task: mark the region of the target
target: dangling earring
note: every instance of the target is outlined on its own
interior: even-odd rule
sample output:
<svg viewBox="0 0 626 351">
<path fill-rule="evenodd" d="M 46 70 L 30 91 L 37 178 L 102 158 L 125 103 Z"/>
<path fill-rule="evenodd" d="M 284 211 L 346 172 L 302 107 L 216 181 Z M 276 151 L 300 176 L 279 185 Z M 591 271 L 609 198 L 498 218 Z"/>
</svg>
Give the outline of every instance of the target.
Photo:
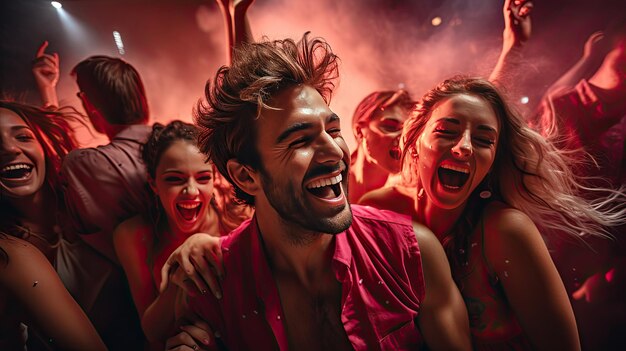
<svg viewBox="0 0 626 351">
<path fill-rule="evenodd" d="M 419 190 L 417 195 L 418 199 L 422 200 L 421 199 L 423 198 L 425 190 L 423 189 L 425 188 L 420 188 L 420 190 Z"/>
<path fill-rule="evenodd" d="M 479 197 L 483 199 L 487 199 L 491 197 L 492 196 L 491 185 L 490 186 L 491 181 L 490 178 L 487 178 L 485 189 L 483 190 L 479 193 Z"/>
</svg>

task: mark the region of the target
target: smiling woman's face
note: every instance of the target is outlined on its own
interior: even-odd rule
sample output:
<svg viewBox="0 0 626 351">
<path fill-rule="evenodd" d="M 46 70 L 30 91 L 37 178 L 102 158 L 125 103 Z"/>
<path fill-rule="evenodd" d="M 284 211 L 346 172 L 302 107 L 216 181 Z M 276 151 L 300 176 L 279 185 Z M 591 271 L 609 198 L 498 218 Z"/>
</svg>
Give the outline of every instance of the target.
<svg viewBox="0 0 626 351">
<path fill-rule="evenodd" d="M 489 172 L 495 159 L 500 127 L 496 114 L 489 104 L 483 99 L 475 95 L 465 94 L 458 94 L 444 100 L 435 105 L 422 133 L 417 142 L 416 148 L 418 155 L 418 171 L 420 180 L 428 198 L 438 207 L 446 209 L 452 209 L 464 205 L 473 191 L 481 182 Z"/>
<path fill-rule="evenodd" d="M 213 169 L 211 164 L 205 162 L 205 157 L 194 144 L 183 140 L 173 142 L 162 154 L 156 169 L 155 179 L 150 182 L 153 191 L 157 194 L 166 213 L 170 227 L 175 228 L 184 233 L 191 233 L 198 232 L 208 217 L 208 213 L 213 192 Z"/>
<path fill-rule="evenodd" d="M 365 144 L 366 155 L 369 161 L 376 164 L 385 170 L 390 173 L 398 173 L 401 168 L 399 142 L 400 137 L 404 123 L 407 119 L 408 111 L 401 106 L 397 104 L 378 111 L 367 124 L 360 128 Z"/>
<path fill-rule="evenodd" d="M 33 195 L 40 190 L 44 182 L 46 170 L 44 150 L 31 129 L 21 117 L 14 112 L 8 109 L 0 108 L 0 191 L 2 195 L 11 198 L 19 198 Z"/>
</svg>

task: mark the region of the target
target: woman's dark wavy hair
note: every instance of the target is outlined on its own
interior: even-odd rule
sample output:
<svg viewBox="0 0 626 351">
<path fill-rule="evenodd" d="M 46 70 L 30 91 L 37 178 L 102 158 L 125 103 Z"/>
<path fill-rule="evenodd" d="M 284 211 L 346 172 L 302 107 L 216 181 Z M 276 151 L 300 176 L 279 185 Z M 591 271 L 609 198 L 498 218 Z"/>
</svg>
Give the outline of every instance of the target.
<svg viewBox="0 0 626 351">
<path fill-rule="evenodd" d="M 148 139 L 141 149 L 142 155 L 148 174 L 153 180 L 156 176 L 156 170 L 164 152 L 176 141 L 185 141 L 197 146 L 199 133 L 198 128 L 194 125 L 180 121 L 174 121 L 166 125 L 155 123 Z M 219 220 L 220 233 L 225 234 L 236 228 L 240 223 L 251 216 L 251 210 L 246 206 L 241 206 L 233 201 L 232 187 L 213 170 L 214 193 L 211 202 L 211 206 L 217 213 Z M 164 209 L 155 195 L 154 204 L 149 207 L 149 211 L 154 227 L 154 252 L 160 247 L 159 235 L 166 225 Z"/>
<path fill-rule="evenodd" d="M 254 198 L 236 186 L 229 175 L 226 166 L 228 160 L 235 159 L 242 164 L 258 169 L 262 167 L 256 145 L 255 123 L 263 109 L 273 109 L 269 104 L 273 96 L 286 88 L 303 84 L 312 86 L 319 92 L 327 103 L 330 101 L 338 74 L 338 58 L 332 51 L 328 43 L 323 38 L 310 38 L 307 31 L 298 43 L 291 39 L 245 43 L 235 49 L 231 66 L 222 66 L 218 71 L 212 83 L 208 81 L 205 88 L 206 101 L 198 103 L 194 112 L 196 122 L 200 128 L 199 147 L 215 164 L 220 173 L 234 186 L 238 201 L 250 205 L 254 205 Z"/>
<path fill-rule="evenodd" d="M 159 123 L 155 123 L 152 127 L 151 133 L 146 142 L 141 148 L 142 158 L 146 166 L 147 172 L 153 180 L 155 177 L 156 169 L 163 153 L 175 142 L 181 140 L 187 141 L 196 145 L 199 132 L 197 127 L 191 124 L 176 120 L 166 125 Z"/>
<path fill-rule="evenodd" d="M 146 167 L 148 175 L 151 179 L 155 179 L 157 167 L 164 152 L 176 141 L 184 141 L 197 145 L 198 131 L 197 127 L 191 124 L 176 120 L 164 125 L 160 123 L 156 123 L 152 126 L 152 130 L 146 142 L 141 148 L 142 159 Z M 148 212 L 154 225 L 153 246 L 148 258 L 149 262 L 153 264 L 153 254 L 163 245 L 160 234 L 166 229 L 167 225 L 166 215 L 162 205 L 155 193 L 153 204 L 149 204 Z"/>
<path fill-rule="evenodd" d="M 62 193 L 60 189 L 59 173 L 63 158 L 78 145 L 71 122 L 79 123 L 84 125 L 84 117 L 72 107 L 62 107 L 56 110 L 48 110 L 22 103 L 8 100 L 0 100 L 0 107 L 12 111 L 20 117 L 32 131 L 37 141 L 43 149 L 46 169 L 45 176 L 45 185 L 51 189 L 58 202 L 62 203 Z M 1 210 L 0 215 L 0 226 L 2 233 L 14 232 L 19 225 L 16 221 L 17 215 L 4 199 L 0 199 Z M 8 257 L 0 257 L 0 261 L 6 261 Z M 5 256 L 4 252 L 0 256 Z"/>
</svg>

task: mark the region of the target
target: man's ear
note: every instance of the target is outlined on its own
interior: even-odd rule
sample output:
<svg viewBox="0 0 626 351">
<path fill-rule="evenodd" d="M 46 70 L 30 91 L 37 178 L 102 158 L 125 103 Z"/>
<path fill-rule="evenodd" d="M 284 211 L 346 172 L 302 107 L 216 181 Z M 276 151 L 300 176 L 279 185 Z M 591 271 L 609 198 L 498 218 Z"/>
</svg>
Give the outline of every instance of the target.
<svg viewBox="0 0 626 351">
<path fill-rule="evenodd" d="M 363 132 L 362 127 L 361 125 L 357 125 L 356 128 L 357 141 L 360 142 L 362 140 L 363 136 Z"/>
<path fill-rule="evenodd" d="M 258 172 L 247 166 L 240 163 L 235 159 L 231 159 L 227 161 L 227 170 L 230 177 L 237 186 L 238 187 L 249 195 L 254 196 L 262 189 Z"/>
</svg>

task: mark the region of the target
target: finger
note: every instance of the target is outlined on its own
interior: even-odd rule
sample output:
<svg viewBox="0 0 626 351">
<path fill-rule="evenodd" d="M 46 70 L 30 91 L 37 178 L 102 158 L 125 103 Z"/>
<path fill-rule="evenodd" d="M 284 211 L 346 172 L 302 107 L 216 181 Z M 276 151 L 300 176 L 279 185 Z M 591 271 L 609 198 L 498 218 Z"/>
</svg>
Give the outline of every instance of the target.
<svg viewBox="0 0 626 351">
<path fill-rule="evenodd" d="M 207 259 L 203 256 L 199 257 L 200 258 L 193 259 L 196 269 L 199 274 L 201 278 L 201 284 L 196 285 L 202 293 L 206 293 L 207 289 L 210 289 L 217 298 L 221 298 L 221 294 L 219 294 L 219 289 L 216 295 L 215 286 L 216 284 L 213 272 L 207 263 Z M 213 264 L 213 262 L 210 263 Z"/>
<path fill-rule="evenodd" d="M 599 41 L 604 38 L 604 33 L 601 31 L 597 31 L 593 33 L 592 33 L 588 39 L 588 42 L 590 42 L 594 43 Z"/>
<path fill-rule="evenodd" d="M 197 345 L 195 349 L 186 345 L 180 345 L 172 348 L 168 348 L 165 350 L 172 351 L 193 351 L 198 350 Z"/>
<path fill-rule="evenodd" d="M 534 9 L 534 4 L 531 2 L 527 2 L 520 8 L 518 12 L 518 16 L 521 18 L 524 18 L 531 14 L 533 7 Z"/>
<path fill-rule="evenodd" d="M 159 287 L 159 292 L 162 293 L 166 288 L 168 284 L 169 276 L 171 270 L 175 269 L 175 268 L 171 262 L 172 257 L 170 254 L 170 256 L 166 262 L 163 266 L 161 270 L 161 283 Z"/>
<path fill-rule="evenodd" d="M 194 282 L 178 267 L 175 272 L 171 277 L 171 282 L 181 289 L 182 289 L 185 294 L 191 297 L 196 297 L 198 290 L 196 287 Z"/>
<path fill-rule="evenodd" d="M 34 65 L 44 65 L 53 67 L 57 67 L 53 56 L 48 54 L 43 54 L 45 55 L 38 56 L 34 61 Z"/>
<path fill-rule="evenodd" d="M 221 245 L 218 245 L 213 248 L 211 252 L 213 255 L 214 262 L 213 266 L 216 271 L 217 271 L 218 275 L 218 277 L 220 280 L 224 278 L 225 274 L 223 263 L 223 256 L 222 252 Z"/>
<path fill-rule="evenodd" d="M 198 346 L 190 334 L 189 334 L 181 327 L 183 331 L 179 333 L 175 336 L 167 339 L 165 346 L 167 350 L 197 350 Z"/>
<path fill-rule="evenodd" d="M 48 41 L 44 41 L 40 47 L 39 48 L 37 52 L 36 57 L 39 57 L 43 55 L 45 51 L 49 44 Z"/>
<path fill-rule="evenodd" d="M 192 280 L 194 284 L 201 293 L 206 293 L 209 287 L 205 283 L 203 279 L 204 278 L 200 276 L 201 272 L 201 265 L 204 264 L 206 270 L 208 270 L 208 267 L 206 267 L 206 264 L 202 258 L 196 261 L 192 257 L 191 261 L 192 261 L 195 268 L 194 267 L 194 272 L 192 274 L 188 274 L 188 278 Z M 197 263 L 202 261 L 202 264 Z"/>
<path fill-rule="evenodd" d="M 572 293 L 572 297 L 576 300 L 580 300 L 585 294 L 583 289 L 580 289 Z"/>
<path fill-rule="evenodd" d="M 201 343 L 205 345 L 209 345 L 211 338 L 210 334 L 212 331 L 206 322 L 200 327 L 197 322 L 196 325 L 184 325 L 179 328 L 188 333 L 194 340 Z"/>
<path fill-rule="evenodd" d="M 191 253 L 189 252 L 183 252 L 183 250 L 181 250 L 180 254 L 177 256 L 179 256 L 179 260 L 177 260 L 182 267 L 184 271 L 187 275 L 192 275 L 195 271 L 194 265 L 193 264 L 190 260 Z"/>
<path fill-rule="evenodd" d="M 58 66 L 59 61 L 59 57 L 58 53 L 54 52 L 56 53 L 53 53 L 53 57 L 56 64 Z"/>
<path fill-rule="evenodd" d="M 213 294 L 217 299 L 221 299 L 222 298 L 222 294 L 220 285 L 217 279 L 216 280 L 216 275 L 215 271 L 210 269 L 207 266 L 207 271 L 203 274 L 203 278 L 206 283 Z"/>
</svg>

